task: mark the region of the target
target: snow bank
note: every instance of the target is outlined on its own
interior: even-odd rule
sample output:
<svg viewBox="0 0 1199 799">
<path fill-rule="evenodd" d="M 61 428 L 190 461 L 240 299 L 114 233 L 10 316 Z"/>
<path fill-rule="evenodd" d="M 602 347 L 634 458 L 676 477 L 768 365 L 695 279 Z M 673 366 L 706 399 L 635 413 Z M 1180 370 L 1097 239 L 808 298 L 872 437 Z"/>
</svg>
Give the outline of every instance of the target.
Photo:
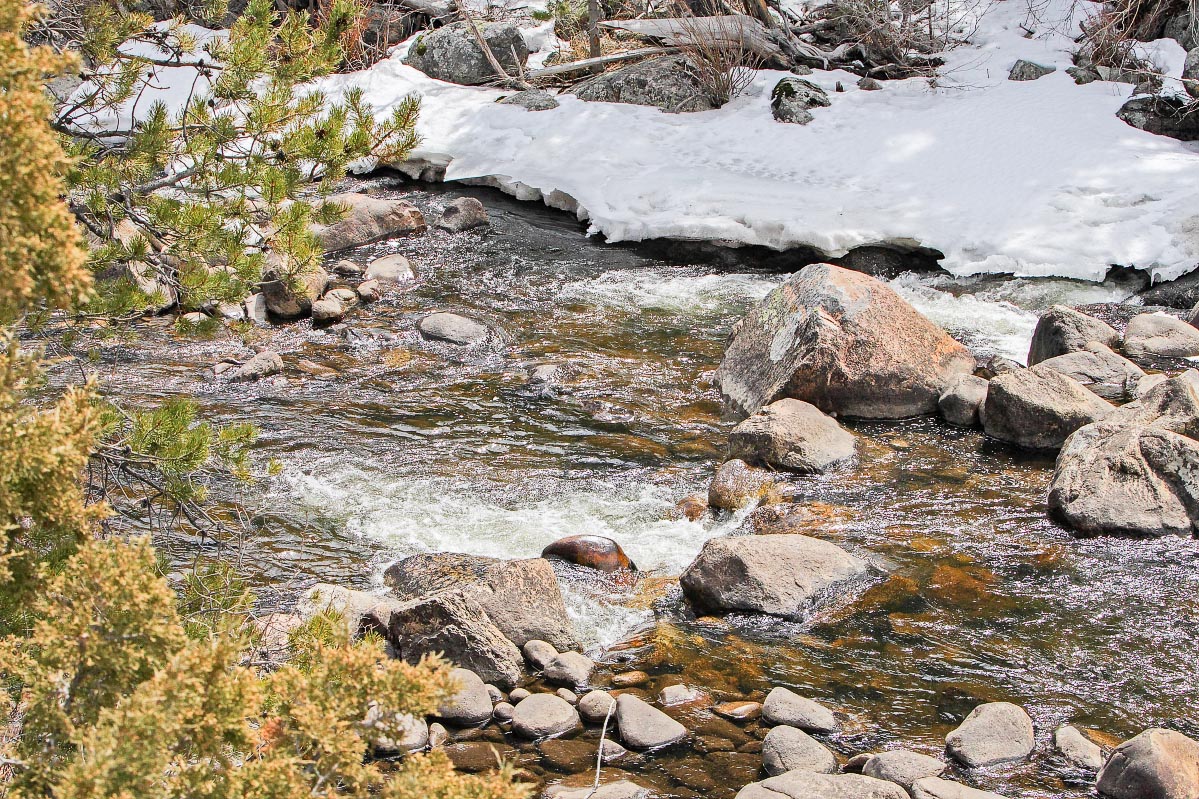
<svg viewBox="0 0 1199 799">
<path fill-rule="evenodd" d="M 835 255 L 860 244 L 908 238 L 946 253 L 945 267 L 958 275 L 991 272 L 1101 280 L 1111 263 L 1145 268 L 1168 280 L 1193 269 L 1199 256 L 1199 215 L 1194 200 L 1199 178 L 1199 150 L 1131 128 L 1113 115 L 1132 92 L 1129 85 L 1101 82 L 1077 87 L 1066 73 L 1072 41 L 1060 32 L 1024 39 L 1025 3 L 997 3 L 983 19 L 971 46 L 954 50 L 936 88 L 919 79 L 886 83 L 883 91 L 863 92 L 846 71 L 816 72 L 811 79 L 829 91 L 834 103 L 806 127 L 776 123 L 769 112 L 769 90 L 784 73 L 763 71 L 746 94 L 720 110 L 679 115 L 628 105 L 583 102 L 563 95 L 560 108 L 539 113 L 493 103 L 503 92 L 441 83 L 401 64 L 403 48 L 369 71 L 331 78 L 321 86 L 332 93 L 359 85 L 382 115 L 410 91 L 423 96 L 419 158 L 448 163 L 446 180 L 487 178 L 527 198 L 553 197 L 558 207 L 575 204 L 592 231 L 616 242 L 661 237 L 722 240 L 780 248 L 811 244 Z M 1058 72 L 1032 82 L 1008 82 L 1006 73 L 1018 57 L 1056 66 Z M 1158 62 L 1179 69 L 1181 48 L 1172 41 L 1147 46 Z M 1055 27 L 1065 32 L 1078 29 L 1064 18 Z M 1066 0 L 1053 0 L 1065 17 Z"/>
</svg>

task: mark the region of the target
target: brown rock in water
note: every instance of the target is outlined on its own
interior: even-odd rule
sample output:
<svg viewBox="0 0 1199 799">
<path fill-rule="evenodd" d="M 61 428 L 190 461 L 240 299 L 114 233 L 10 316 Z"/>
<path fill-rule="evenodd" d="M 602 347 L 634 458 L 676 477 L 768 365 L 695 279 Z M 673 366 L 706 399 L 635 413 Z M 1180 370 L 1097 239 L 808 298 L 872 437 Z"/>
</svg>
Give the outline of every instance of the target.
<svg viewBox="0 0 1199 799">
<path fill-rule="evenodd" d="M 777 480 L 772 472 L 754 467 L 741 460 L 734 459 L 725 462 L 717 470 L 709 486 L 708 503 L 712 507 L 728 510 L 734 510 L 758 504 L 764 499 L 769 497 L 777 484 Z"/>
<path fill-rule="evenodd" d="M 716 705 L 712 708 L 712 712 L 721 717 L 736 721 L 749 721 L 760 717 L 762 712 L 762 706 L 760 702 L 746 701 L 733 701 Z"/>
<path fill-rule="evenodd" d="M 676 518 L 684 518 L 690 521 L 698 521 L 707 513 L 708 507 L 708 502 L 704 497 L 698 496 L 689 496 L 680 501 L 675 508 Z"/>
<path fill-rule="evenodd" d="M 635 564 L 630 560 L 618 543 L 608 537 L 589 535 L 577 535 L 559 539 L 542 550 L 541 558 L 557 559 L 605 572 L 612 572 L 622 570 L 636 570 Z"/>
<path fill-rule="evenodd" d="M 828 264 L 807 266 L 766 297 L 739 325 L 716 372 L 728 415 L 740 419 L 781 398 L 803 399 L 827 413 L 866 418 L 894 419 L 935 412 L 940 395 L 957 379 L 973 372 L 974 360 L 967 349 L 917 311 L 886 284 L 870 276 Z"/>
</svg>

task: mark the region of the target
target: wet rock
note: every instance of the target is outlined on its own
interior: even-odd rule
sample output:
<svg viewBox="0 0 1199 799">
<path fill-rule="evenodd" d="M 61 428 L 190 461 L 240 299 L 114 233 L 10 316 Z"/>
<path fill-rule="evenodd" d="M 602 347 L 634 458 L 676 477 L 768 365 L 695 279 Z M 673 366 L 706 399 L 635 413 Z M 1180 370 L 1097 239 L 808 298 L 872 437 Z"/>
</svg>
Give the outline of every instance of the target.
<svg viewBox="0 0 1199 799">
<path fill-rule="evenodd" d="M 671 113 L 711 110 L 716 107 L 705 90 L 699 72 L 684 56 L 669 56 L 644 61 L 602 74 L 572 88 L 570 92 L 585 101 L 623 103 L 657 107 Z"/>
<path fill-rule="evenodd" d="M 445 746 L 443 750 L 455 769 L 467 773 L 477 773 L 498 770 L 503 762 L 510 760 L 516 755 L 516 750 L 510 747 L 482 741 L 455 743 Z"/>
<path fill-rule="evenodd" d="M 1041 365 L 1059 372 L 1079 383 L 1098 396 L 1113 402 L 1122 402 L 1137 397 L 1139 381 L 1145 377 L 1145 372 L 1132 362 L 1118 355 L 1105 345 L 1093 340 L 1087 343 L 1082 350 L 1046 359 Z"/>
<path fill-rule="evenodd" d="M 951 424 L 966 427 L 977 427 L 980 422 L 979 413 L 986 399 L 989 385 L 988 381 L 973 375 L 965 375 L 953 383 L 938 399 L 938 407 L 943 418 Z"/>
<path fill-rule="evenodd" d="M 321 613 L 331 611 L 340 615 L 350 638 L 369 632 L 386 633 L 391 613 L 399 604 L 392 599 L 367 592 L 354 590 L 331 584 L 322 583 L 314 586 L 302 595 L 297 604 L 296 613 L 306 621 Z"/>
<path fill-rule="evenodd" d="M 366 279 L 384 282 L 405 282 L 414 280 L 416 276 L 409 260 L 403 255 L 397 253 L 374 259 L 367 268 L 365 273 Z"/>
<path fill-rule="evenodd" d="M 832 712 L 818 702 L 798 695 L 786 688 L 780 686 L 772 689 L 762 706 L 762 716 L 767 723 L 794 727 L 810 732 L 831 733 L 839 731 L 840 726 Z"/>
<path fill-rule="evenodd" d="M 906 792 L 896 784 L 856 774 L 827 774 L 799 771 L 791 771 L 765 780 L 747 785 L 738 792 L 736 799 L 826 799 L 908 799 Z"/>
<path fill-rule="evenodd" d="M 454 200 L 445 207 L 436 223 L 436 227 L 455 233 L 471 229 L 489 226 L 489 220 L 488 215 L 481 201 L 473 197 L 462 197 Z"/>
<path fill-rule="evenodd" d="M 553 738 L 542 741 L 537 745 L 537 749 L 551 768 L 570 774 L 575 774 L 594 769 L 596 758 L 596 745 L 592 742 L 579 739 L 570 739 Z"/>
<path fill-rule="evenodd" d="M 410 663 L 416 663 L 426 655 L 441 653 L 451 662 L 470 669 L 488 681 L 504 687 L 511 687 L 519 680 L 522 672 L 522 660 L 519 650 L 491 621 L 479 603 L 464 591 L 446 591 L 401 604 L 391 613 L 388 637 L 398 656 Z"/>
<path fill-rule="evenodd" d="M 1195 799 L 1199 794 L 1199 742 L 1174 731 L 1154 727 L 1117 746 L 1098 775 L 1097 789 L 1100 794 L 1115 799 Z"/>
<path fill-rule="evenodd" d="M 1199 526 L 1199 478 L 1194 469 L 1199 453 L 1199 372 L 1192 370 L 1157 385 L 1138 400 L 1114 411 L 1102 421 L 1082 428 L 1068 439 L 1057 460 L 1048 496 L 1049 513 L 1062 524 L 1084 533 L 1128 535 L 1191 535 Z"/>
<path fill-rule="evenodd" d="M 475 85 L 488 82 L 498 77 L 466 22 L 457 22 L 423 34 L 412 44 L 404 63 L 436 79 L 464 85 Z M 517 25 L 510 22 L 479 23 L 482 36 L 500 64 L 512 76 L 525 66 L 529 54 L 528 47 Z"/>
<path fill-rule="evenodd" d="M 363 265 L 347 259 L 342 259 L 334 264 L 331 271 L 336 274 L 345 277 L 361 277 L 366 269 Z"/>
<path fill-rule="evenodd" d="M 522 651 L 527 661 L 537 670 L 544 670 L 558 655 L 557 649 L 546 641 L 534 639 L 524 643 Z"/>
<path fill-rule="evenodd" d="M 1184 141 L 1191 141 L 1199 139 L 1199 114 L 1189 107 L 1189 99 L 1172 95 L 1156 95 L 1154 96 L 1135 96 L 1128 100 L 1117 112 L 1117 117 L 1131 126 L 1153 134 L 1165 136 Z"/>
<path fill-rule="evenodd" d="M 615 700 L 607 692 L 593 689 L 580 698 L 577 706 L 580 714 L 584 721 L 591 724 L 602 724 L 604 719 L 608 717 L 609 709 L 615 707 Z"/>
<path fill-rule="evenodd" d="M 716 375 L 728 413 L 742 418 L 783 397 L 806 400 L 827 413 L 868 418 L 901 418 L 936 411 L 939 396 L 961 376 L 972 373 L 975 361 L 966 349 L 916 311 L 891 288 L 875 278 L 827 264 L 806 266 L 758 304 L 737 328 Z"/>
<path fill-rule="evenodd" d="M 1035 744 L 1033 725 L 1027 713 L 1017 705 L 1005 702 L 993 702 L 977 706 L 966 718 L 959 727 L 946 736 L 947 751 L 953 758 L 970 767 L 984 767 L 1006 762 L 1023 760 L 1031 754 Z"/>
<path fill-rule="evenodd" d="M 816 600 L 829 594 L 848 581 L 867 573 L 867 564 L 831 543 L 801 535 L 776 535 L 712 539 L 706 542 L 700 553 L 679 578 L 684 592 L 694 606 L 702 611 L 723 612 L 746 611 L 801 619 Z"/>
<path fill-rule="evenodd" d="M 295 278 L 282 277 L 287 273 L 274 266 L 266 272 L 261 286 L 267 309 L 271 315 L 284 320 L 296 319 L 309 315 L 313 304 L 323 295 L 329 281 L 329 276 L 322 268 L 316 267 Z"/>
<path fill-rule="evenodd" d="M 1053 744 L 1055 751 L 1065 759 L 1070 765 L 1086 771 L 1097 772 L 1104 764 L 1104 758 L 1102 750 L 1098 745 L 1089 740 L 1075 727 L 1067 725 L 1055 729 L 1053 736 Z"/>
<path fill-rule="evenodd" d="M 718 716 L 735 721 L 749 721 L 760 717 L 762 713 L 762 707 L 761 703 L 749 701 L 734 701 L 715 705 L 711 711 Z"/>
<path fill-rule="evenodd" d="M 1037 64 L 1023 59 L 1019 59 L 1012 67 L 1009 72 L 1008 80 L 1015 81 L 1029 81 L 1038 79 L 1056 71 L 1056 67 Z"/>
<path fill-rule="evenodd" d="M 478 674 L 468 669 L 456 668 L 451 671 L 451 675 L 458 684 L 458 690 L 439 705 L 435 714 L 439 720 L 461 727 L 471 727 L 483 724 L 492 718 L 493 705 L 485 684 Z"/>
<path fill-rule="evenodd" d="M 747 526 L 757 535 L 804 534 L 822 522 L 822 517 L 807 506 L 791 502 L 784 502 L 760 507 L 754 510 L 747 519 Z"/>
<path fill-rule="evenodd" d="M 676 506 L 676 512 L 679 517 L 687 519 L 689 521 L 698 521 L 705 517 L 708 510 L 708 503 L 706 497 L 694 496 L 689 496 L 680 501 Z"/>
<path fill-rule="evenodd" d="M 490 331 L 486 326 L 472 319 L 452 313 L 439 312 L 430 314 L 421 319 L 418 325 L 419 330 L 423 337 L 460 346 L 466 346 L 484 343 L 490 336 Z"/>
<path fill-rule="evenodd" d="M 424 232 L 426 225 L 423 215 L 415 206 L 405 200 L 376 198 L 360 193 L 345 193 L 331 196 L 328 201 L 341 203 L 349 208 L 347 215 L 339 221 L 329 225 L 313 225 L 313 231 L 325 252 L 336 252 L 387 238 Z"/>
<path fill-rule="evenodd" d="M 1181 319 L 1161 313 L 1139 314 L 1130 321 L 1124 335 L 1124 349 L 1129 356 L 1135 358 L 1147 356 L 1176 357 L 1181 358 L 1199 356 L 1199 330 Z"/>
<path fill-rule="evenodd" d="M 917 781 L 912 785 L 911 795 L 912 799 L 1006 799 L 998 794 L 969 787 L 958 783 L 935 777 L 928 777 Z"/>
<path fill-rule="evenodd" d="M 1108 324 L 1066 306 L 1054 305 L 1040 317 L 1032 338 L 1028 358 L 1028 365 L 1032 366 L 1053 357 L 1083 350 L 1088 342 L 1095 341 L 1111 348 L 1120 341 L 1120 334 Z"/>
<path fill-rule="evenodd" d="M 658 699 L 661 705 L 668 707 L 677 705 L 701 703 L 708 699 L 708 695 L 700 689 L 682 684 L 676 684 L 664 688 L 660 691 Z"/>
<path fill-rule="evenodd" d="M 514 716 L 514 705 L 505 701 L 495 703 L 492 713 L 495 719 L 502 722 L 511 722 Z"/>
<path fill-rule="evenodd" d="M 727 510 L 736 510 L 758 504 L 776 483 L 776 478 L 771 472 L 753 467 L 741 460 L 728 460 L 718 468 L 709 486 L 708 502 L 711 507 Z"/>
<path fill-rule="evenodd" d="M 363 724 L 369 730 L 366 736 L 377 756 L 390 756 L 424 750 L 429 742 L 429 727 L 426 721 L 408 714 L 384 712 L 378 704 L 372 702 Z"/>
<path fill-rule="evenodd" d="M 811 113 L 812 108 L 831 106 L 831 102 L 824 90 L 817 85 L 801 78 L 789 77 L 780 80 L 773 88 L 771 94 L 771 108 L 774 119 L 781 122 L 805 125 L 815 119 Z"/>
<path fill-rule="evenodd" d="M 617 699 L 617 707 L 615 715 L 621 738 L 626 746 L 633 749 L 644 750 L 657 749 L 680 741 L 687 736 L 687 731 L 681 724 L 639 698 L 631 694 L 622 694 Z"/>
<path fill-rule="evenodd" d="M 831 751 L 801 730 L 786 726 L 778 726 L 770 730 L 763 742 L 763 766 L 767 774 L 773 776 L 796 770 L 831 774 L 837 770 L 836 758 Z"/>
<path fill-rule="evenodd" d="M 378 301 L 381 296 L 379 280 L 366 280 L 358 285 L 356 291 L 359 298 L 362 302 L 369 303 Z"/>
<path fill-rule="evenodd" d="M 222 376 L 232 382 L 249 382 L 280 373 L 284 367 L 281 356 L 273 351 L 265 350 L 256 354 L 243 364 L 235 369 L 224 372 Z"/>
<path fill-rule="evenodd" d="M 727 455 L 728 459 L 738 459 L 753 465 L 787 469 L 801 473 L 824 473 L 836 466 L 853 460 L 856 452 L 855 437 L 810 403 L 791 399 L 783 399 L 766 406 L 736 426 L 730 434 Z"/>
<path fill-rule="evenodd" d="M 895 750 L 876 754 L 863 764 L 862 773 L 866 776 L 893 782 L 910 791 L 916 781 L 929 777 L 937 777 L 945 771 L 946 764 L 933 757 L 905 750 Z"/>
<path fill-rule="evenodd" d="M 504 97 L 497 102 L 501 104 L 518 106 L 530 111 L 543 111 L 558 108 L 560 104 L 549 92 L 537 89 L 526 90 Z"/>
<path fill-rule="evenodd" d="M 579 716 L 574 707 L 556 695 L 540 693 L 531 695 L 516 705 L 512 720 L 514 733 L 522 737 L 534 740 L 547 737 L 560 735 L 573 731 L 581 726 Z"/>
<path fill-rule="evenodd" d="M 545 799 L 649 799 L 655 792 L 627 780 L 621 780 L 602 785 L 594 790 L 589 786 L 574 788 L 558 785 L 548 787 L 544 793 Z"/>
<path fill-rule="evenodd" d="M 331 324 L 342 319 L 346 311 L 345 305 L 337 299 L 326 295 L 325 297 L 311 304 L 311 315 L 314 323 L 321 324 Z"/>
<path fill-rule="evenodd" d="M 586 684 L 596 664 L 589 658 L 577 652 L 568 651 L 558 655 L 545 666 L 543 673 L 544 678 L 551 683 L 573 687 L 578 687 Z"/>
<path fill-rule="evenodd" d="M 650 675 L 643 671 L 635 670 L 615 675 L 612 679 L 612 686 L 618 688 L 625 688 L 638 687 L 649 683 L 651 679 Z"/>
<path fill-rule="evenodd" d="M 581 566 L 609 573 L 621 570 L 636 570 L 635 566 L 617 542 L 607 537 L 591 535 L 577 535 L 560 539 L 545 547 L 541 554 L 541 558 L 561 560 Z"/>
<path fill-rule="evenodd" d="M 529 640 L 538 639 L 561 651 L 580 645 L 565 605 L 557 578 L 550 563 L 540 558 L 506 561 L 454 553 L 431 553 L 410 556 L 386 569 L 384 580 L 399 599 L 410 600 L 444 590 L 459 590 L 468 595 L 485 610 L 487 619 L 517 646 L 524 646 Z"/>
<path fill-rule="evenodd" d="M 991 380 L 981 416 L 984 430 L 991 437 L 1023 448 L 1039 450 L 1058 450 L 1073 432 L 1106 416 L 1112 409 L 1111 405 L 1075 381 L 1053 369 L 1038 365 L 1019 372 L 1001 375 Z"/>
<path fill-rule="evenodd" d="M 248 297 L 244 302 L 246 318 L 250 321 L 257 325 L 266 325 L 268 322 L 268 313 L 265 296 L 259 292 Z"/>
<path fill-rule="evenodd" d="M 555 691 L 555 695 L 572 705 L 577 705 L 579 697 L 574 692 L 567 688 L 560 688 Z"/>
</svg>

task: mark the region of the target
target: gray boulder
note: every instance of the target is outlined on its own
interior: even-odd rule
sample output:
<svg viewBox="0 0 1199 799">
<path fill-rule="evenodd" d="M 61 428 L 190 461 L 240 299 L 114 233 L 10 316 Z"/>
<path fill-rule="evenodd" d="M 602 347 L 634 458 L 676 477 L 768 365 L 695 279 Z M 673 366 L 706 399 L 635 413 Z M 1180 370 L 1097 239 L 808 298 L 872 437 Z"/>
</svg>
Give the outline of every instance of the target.
<svg viewBox="0 0 1199 799">
<path fill-rule="evenodd" d="M 313 322 L 317 324 L 331 324 L 342 319 L 346 312 L 346 306 L 338 298 L 327 295 L 311 304 L 311 314 Z"/>
<path fill-rule="evenodd" d="M 512 718 L 513 730 L 519 736 L 533 740 L 564 734 L 578 729 L 581 725 L 578 713 L 568 702 L 553 694 L 537 693 L 525 698 L 516 705 Z"/>
<path fill-rule="evenodd" d="M 979 426 L 980 421 L 980 410 L 985 402 L 989 385 L 988 381 L 974 375 L 964 375 L 951 385 L 938 399 L 938 407 L 945 421 L 958 426 L 969 427 Z"/>
<path fill-rule="evenodd" d="M 771 108 L 773 117 L 780 122 L 799 124 L 809 124 L 814 118 L 809 109 L 830 106 L 831 102 L 823 89 L 810 81 L 795 77 L 787 77 L 780 80 L 773 88 L 771 94 Z"/>
<path fill-rule="evenodd" d="M 251 295 L 244 300 L 245 314 L 247 319 L 257 325 L 266 325 L 269 321 L 265 295 L 261 293 L 256 293 Z"/>
<path fill-rule="evenodd" d="M 1199 23 L 1188 8 L 1179 12 L 1167 20 L 1163 30 L 1163 38 L 1172 38 L 1190 52 L 1199 46 Z"/>
<path fill-rule="evenodd" d="M 1084 349 L 1044 360 L 1040 365 L 1055 370 L 1079 383 L 1101 398 L 1114 402 L 1121 402 L 1133 399 L 1138 395 L 1139 381 L 1146 376 L 1144 371 L 1135 364 L 1112 351 L 1109 347 L 1096 341 L 1085 344 Z"/>
<path fill-rule="evenodd" d="M 560 104 L 549 92 L 537 89 L 529 89 L 506 96 L 499 100 L 499 104 L 518 106 L 530 111 L 543 111 L 558 108 Z"/>
<path fill-rule="evenodd" d="M 767 774 L 773 776 L 796 770 L 823 773 L 833 773 L 838 769 L 835 755 L 825 746 L 797 728 L 785 726 L 777 726 L 769 731 L 762 743 L 763 766 Z"/>
<path fill-rule="evenodd" d="M 450 674 L 460 687 L 452 696 L 445 699 L 437 708 L 435 715 L 439 720 L 461 727 L 469 727 L 484 724 L 492 718 L 493 705 L 485 683 L 477 674 L 470 670 L 462 668 L 454 668 Z"/>
<path fill-rule="evenodd" d="M 894 750 L 873 755 L 863 764 L 862 773 L 866 776 L 893 782 L 910 791 L 914 783 L 924 778 L 941 776 L 947 765 L 936 758 L 906 750 Z"/>
<path fill-rule="evenodd" d="M 272 351 L 265 350 L 256 354 L 240 366 L 223 374 L 231 382 L 249 382 L 277 374 L 283 370 L 284 364 L 280 355 Z"/>
<path fill-rule="evenodd" d="M 476 85 L 499 79 L 467 23 L 457 22 L 423 34 L 411 46 L 404 63 L 436 79 L 464 85 Z M 494 54 L 496 59 L 509 75 L 515 75 L 525 65 L 529 54 L 528 47 L 517 25 L 510 22 L 479 23 L 483 38 Z"/>
<path fill-rule="evenodd" d="M 705 89 L 698 71 L 684 56 L 668 56 L 642 62 L 597 76 L 573 88 L 569 92 L 586 101 L 624 103 L 657 107 L 671 113 L 711 110 L 717 107 Z"/>
<path fill-rule="evenodd" d="M 1124 335 L 1124 349 L 1129 356 L 1135 358 L 1147 356 L 1174 357 L 1190 357 L 1199 356 L 1199 329 L 1178 318 L 1160 313 L 1148 313 L 1135 316 L 1129 323 Z"/>
<path fill-rule="evenodd" d="M 271 258 L 261 286 L 262 292 L 268 312 L 277 318 L 285 320 L 297 319 L 309 315 L 313 304 L 323 295 L 329 282 L 329 274 L 319 267 L 314 267 L 295 277 L 288 277 L 289 271 L 282 266 L 278 258 Z"/>
<path fill-rule="evenodd" d="M 404 255 L 396 253 L 375 259 L 369 264 L 365 272 L 365 277 L 370 280 L 393 282 L 405 282 L 415 280 L 416 275 L 409 260 Z"/>
<path fill-rule="evenodd" d="M 1035 744 L 1034 731 L 1032 721 L 1026 712 L 1018 706 L 1008 702 L 993 702 L 977 706 L 966 718 L 961 725 L 946 736 L 947 751 L 953 758 L 970 767 L 984 767 L 1007 762 L 1023 760 L 1031 754 Z"/>
<path fill-rule="evenodd" d="M 1084 771 L 1097 772 L 1104 764 L 1104 758 L 1102 750 L 1098 745 L 1089 740 L 1075 727 L 1069 725 L 1065 725 L 1055 730 L 1053 736 L 1053 744 L 1055 751 L 1071 765 Z"/>
<path fill-rule="evenodd" d="M 827 596 L 846 583 L 867 573 L 867 564 L 831 543 L 801 535 L 775 535 L 712 539 L 706 542 L 700 553 L 679 578 L 684 592 L 697 610 L 713 612 L 754 612 L 801 619 L 818 600 Z"/>
<path fill-rule="evenodd" d="M 736 426 L 729 436 L 727 458 L 741 460 L 753 465 L 781 468 L 802 473 L 823 473 L 838 465 L 853 460 L 856 450 L 855 437 L 810 403 L 791 399 L 783 399 L 770 404 Z"/>
<path fill-rule="evenodd" d="M 467 592 L 446 590 L 394 607 L 389 621 L 388 638 L 398 656 L 410 663 L 418 663 L 423 656 L 439 653 L 452 663 L 471 670 L 487 681 L 505 688 L 512 688 L 521 677 L 523 664 L 519 650 L 490 620 L 483 608 Z"/>
<path fill-rule="evenodd" d="M 908 799 L 908 794 L 896 784 L 857 774 L 825 774 L 801 771 L 792 771 L 744 786 L 737 794 L 736 799 L 842 799 Z"/>
<path fill-rule="evenodd" d="M 1008 79 L 1012 81 L 1029 81 L 1038 79 L 1056 71 L 1056 67 L 1037 64 L 1023 59 L 1019 59 L 1010 69 Z"/>
<path fill-rule="evenodd" d="M 348 208 L 348 212 L 341 220 L 329 225 L 314 225 L 312 229 L 325 252 L 336 252 L 391 237 L 421 233 L 427 228 L 424 217 L 415 206 L 405 200 L 376 198 L 360 193 L 344 193 L 331 196 L 329 201 L 339 203 Z"/>
<path fill-rule="evenodd" d="M 916 781 L 912 786 L 911 794 L 912 799 L 1007 799 L 1002 795 L 969 787 L 959 783 L 935 777 L 927 777 Z"/>
<path fill-rule="evenodd" d="M 577 652 L 569 651 L 558 655 L 547 664 L 544 669 L 544 678 L 551 683 L 576 688 L 586 684 L 596 664 L 589 658 Z"/>
<path fill-rule="evenodd" d="M 455 553 L 429 553 L 411 556 L 392 565 L 385 571 L 384 580 L 400 600 L 413 600 L 445 590 L 462 591 L 483 608 L 487 619 L 518 647 L 524 647 L 529 641 L 540 640 L 557 651 L 579 647 L 579 640 L 570 618 L 552 564 L 541 558 L 507 561 Z"/>
<path fill-rule="evenodd" d="M 1131 126 L 1153 134 L 1165 136 L 1184 141 L 1199 140 L 1199 114 L 1194 113 L 1188 108 L 1189 98 L 1170 95 L 1154 95 L 1152 96 L 1135 96 L 1128 100 L 1117 112 L 1116 116 Z"/>
<path fill-rule="evenodd" d="M 681 724 L 635 695 L 626 693 L 618 696 L 615 716 L 621 738 L 626 746 L 633 749 L 646 750 L 657 749 L 680 741 L 687 736 L 687 729 Z"/>
<path fill-rule="evenodd" d="M 558 651 L 554 646 L 545 641 L 533 639 L 522 644 L 522 651 L 527 661 L 537 670 L 544 670 L 558 655 Z"/>
<path fill-rule="evenodd" d="M 609 711 L 614 709 L 616 701 L 608 692 L 599 690 L 593 690 L 580 697 L 577 707 L 584 721 L 593 724 L 602 724 L 609 715 Z"/>
<path fill-rule="evenodd" d="M 506 722 L 511 722 L 515 714 L 515 708 L 511 703 L 504 701 L 500 701 L 495 704 L 493 708 L 493 716 L 497 721 Z"/>
<path fill-rule="evenodd" d="M 1112 409 L 1111 405 L 1078 383 L 1055 370 L 1040 364 L 1031 368 L 998 376 L 991 381 L 981 415 L 984 431 L 993 438 L 1028 449 L 1045 450 L 1058 450 L 1073 432 L 1086 425 L 1104 418 Z"/>
<path fill-rule="evenodd" d="M 483 343 L 490 338 L 490 330 L 484 325 L 472 319 L 452 313 L 439 312 L 430 314 L 419 320 L 418 329 L 424 338 L 448 343 L 459 346 L 468 346 Z"/>
<path fill-rule="evenodd" d="M 840 726 L 832 712 L 818 702 L 798 695 L 786 688 L 780 686 L 772 689 L 762 705 L 762 716 L 768 723 L 793 727 L 810 732 L 831 733 L 839 731 Z"/>
<path fill-rule="evenodd" d="M 1199 794 L 1199 742 L 1174 731 L 1154 727 L 1119 745 L 1098 774 L 1097 789 L 1100 794 L 1115 799 L 1195 799 Z"/>
<path fill-rule="evenodd" d="M 452 232 L 460 232 L 489 225 L 488 215 L 481 201 L 473 197 L 461 197 L 450 202 L 443 210 L 436 223 L 436 227 Z"/>
<path fill-rule="evenodd" d="M 827 413 L 868 418 L 902 418 L 936 411 L 939 398 L 950 385 L 974 370 L 974 359 L 964 347 L 915 310 L 889 286 L 873 277 L 827 264 L 807 266 L 770 294 L 738 325 L 716 375 L 728 414 L 742 418 L 783 397 L 805 400 Z"/>
<path fill-rule="evenodd" d="M 1072 352 L 1083 350 L 1088 342 L 1096 341 L 1110 348 L 1120 342 L 1120 335 L 1115 329 L 1103 322 L 1066 306 L 1055 305 L 1041 315 L 1034 332 L 1028 356 L 1028 365 L 1032 366 L 1050 358 Z"/>
</svg>

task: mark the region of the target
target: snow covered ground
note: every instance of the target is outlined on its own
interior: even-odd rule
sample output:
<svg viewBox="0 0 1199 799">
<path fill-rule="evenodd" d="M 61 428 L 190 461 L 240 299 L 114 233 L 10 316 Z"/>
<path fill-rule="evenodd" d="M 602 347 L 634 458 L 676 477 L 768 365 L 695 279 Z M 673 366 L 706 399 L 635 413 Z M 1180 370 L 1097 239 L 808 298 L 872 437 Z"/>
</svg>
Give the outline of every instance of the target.
<svg viewBox="0 0 1199 799">
<path fill-rule="evenodd" d="M 1199 148 L 1133 129 L 1114 116 L 1133 87 L 1104 81 L 1077 87 L 1065 72 L 1074 42 L 1061 32 L 1078 30 L 1065 0 L 1040 7 L 1037 37 L 1025 38 L 1025 0 L 998 0 L 983 17 L 970 45 L 953 50 L 935 88 L 923 79 L 887 82 L 881 92 L 860 91 L 854 75 L 840 71 L 817 72 L 810 78 L 828 91 L 833 102 L 807 127 L 776 123 L 769 110 L 769 90 L 785 73 L 762 71 L 746 93 L 720 110 L 677 115 L 631 105 L 583 102 L 564 94 L 559 108 L 538 113 L 493 102 L 504 92 L 437 82 L 401 63 L 404 46 L 369 71 L 333 77 L 322 84 L 332 93 L 359 86 L 381 115 L 410 91 L 422 95 L 421 146 L 415 157 L 448 163 L 446 180 L 489 178 L 517 195 L 576 209 L 593 231 L 615 241 L 665 237 L 724 240 L 782 248 L 806 244 L 837 254 L 860 244 L 908 238 L 946 253 L 945 267 L 957 274 L 994 272 L 1101 280 L 1111 263 L 1147 268 L 1166 280 L 1188 272 L 1199 262 Z M 1008 82 L 1008 69 L 1019 57 L 1058 67 L 1055 73 L 1031 82 Z M 1170 39 L 1145 47 L 1168 74 L 1178 77 L 1185 52 Z M 530 39 L 553 41 L 543 29 Z"/>
</svg>

